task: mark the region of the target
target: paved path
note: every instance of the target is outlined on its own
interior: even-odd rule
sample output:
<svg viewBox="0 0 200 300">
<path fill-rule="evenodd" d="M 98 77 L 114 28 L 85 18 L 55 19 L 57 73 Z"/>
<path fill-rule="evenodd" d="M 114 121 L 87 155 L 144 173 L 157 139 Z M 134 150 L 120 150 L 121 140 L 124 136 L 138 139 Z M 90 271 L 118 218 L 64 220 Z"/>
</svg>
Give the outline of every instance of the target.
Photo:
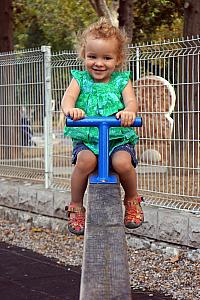
<svg viewBox="0 0 200 300">
<path fill-rule="evenodd" d="M 26 249 L 16 247 L 0 242 L 0 299 L 7 300 L 79 300 L 79 291 L 81 271 L 80 267 L 62 266 L 56 263 L 55 260 L 50 259 Z M 170 300 L 172 298 L 157 295 L 150 293 L 143 293 L 134 291 L 132 295 L 132 300 L 161 300 L 166 299 Z"/>
</svg>

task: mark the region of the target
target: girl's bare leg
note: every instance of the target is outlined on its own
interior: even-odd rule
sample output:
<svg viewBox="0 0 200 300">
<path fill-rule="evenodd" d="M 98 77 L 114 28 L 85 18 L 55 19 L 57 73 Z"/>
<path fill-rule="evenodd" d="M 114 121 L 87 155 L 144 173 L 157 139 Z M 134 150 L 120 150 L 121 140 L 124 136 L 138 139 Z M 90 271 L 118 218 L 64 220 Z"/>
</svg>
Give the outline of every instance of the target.
<svg viewBox="0 0 200 300">
<path fill-rule="evenodd" d="M 120 181 L 123 188 L 125 192 L 125 201 L 131 200 L 137 196 L 137 179 L 135 170 L 131 162 L 131 157 L 129 153 L 125 151 L 119 151 L 115 153 L 114 153 L 112 157 L 112 166 L 119 176 Z"/>
<path fill-rule="evenodd" d="M 125 196 L 124 200 L 125 210 L 124 223 L 127 228 L 132 229 L 139 227 L 143 223 L 144 219 L 142 208 L 140 204 L 141 200 L 141 196 L 140 198 L 137 193 L 136 174 L 135 170 L 131 162 L 131 156 L 128 152 L 124 151 L 119 151 L 114 154 L 112 158 L 112 165 L 114 170 L 118 173 L 120 181 L 125 192 Z"/>
<path fill-rule="evenodd" d="M 77 157 L 77 161 L 73 172 L 71 178 L 71 204 L 76 205 L 74 206 L 81 207 L 83 204 L 83 199 L 85 191 L 87 187 L 88 177 L 88 175 L 94 171 L 97 165 L 97 158 L 91 151 L 87 150 L 80 151 Z"/>
</svg>

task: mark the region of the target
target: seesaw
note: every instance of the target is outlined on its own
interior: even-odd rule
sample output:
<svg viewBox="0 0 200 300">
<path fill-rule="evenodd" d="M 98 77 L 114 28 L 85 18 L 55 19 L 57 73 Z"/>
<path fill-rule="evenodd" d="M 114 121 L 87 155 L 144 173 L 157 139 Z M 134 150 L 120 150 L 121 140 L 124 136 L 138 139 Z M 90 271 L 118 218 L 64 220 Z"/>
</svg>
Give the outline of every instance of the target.
<svg viewBox="0 0 200 300">
<path fill-rule="evenodd" d="M 98 127 L 99 131 L 99 145 L 98 168 L 98 174 L 91 174 L 89 180 L 88 196 L 86 214 L 86 223 L 84 241 L 83 263 L 82 268 L 80 294 L 80 300 L 131 300 L 131 292 L 127 252 L 127 246 L 124 227 L 122 205 L 119 180 L 116 174 L 109 174 L 109 128 L 121 126 L 120 121 L 113 117 L 86 117 L 83 119 L 74 121 L 69 118 L 66 119 L 66 126 L 73 127 Z M 132 126 L 137 127 L 142 127 L 142 119 L 137 117 Z"/>
</svg>

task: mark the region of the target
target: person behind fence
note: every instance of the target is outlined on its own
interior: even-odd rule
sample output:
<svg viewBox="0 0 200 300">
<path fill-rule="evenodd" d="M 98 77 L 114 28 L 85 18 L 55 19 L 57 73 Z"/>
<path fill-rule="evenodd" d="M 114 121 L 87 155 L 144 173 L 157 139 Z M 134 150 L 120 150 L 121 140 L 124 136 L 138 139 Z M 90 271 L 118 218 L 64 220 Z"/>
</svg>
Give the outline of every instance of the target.
<svg viewBox="0 0 200 300">
<path fill-rule="evenodd" d="M 32 130 L 29 117 L 28 116 L 27 112 L 25 107 L 22 107 L 20 114 L 20 118 L 21 132 L 21 145 L 24 146 L 30 146 L 34 145 L 35 147 L 35 143 L 32 140 L 33 135 L 32 134 Z"/>
<path fill-rule="evenodd" d="M 139 227 L 143 223 L 144 219 L 141 203 L 142 199 L 137 192 L 135 167 L 137 166 L 137 161 L 134 147 L 139 138 L 133 128 L 130 127 L 136 117 L 137 105 L 130 78 L 130 72 L 126 71 L 122 72 L 120 70 L 125 63 L 127 52 L 127 38 L 125 32 L 114 26 L 104 18 L 100 18 L 97 22 L 93 24 L 82 33 L 79 45 L 79 53 L 84 62 L 86 70 L 82 71 L 76 70 L 71 71 L 73 77 L 71 82 L 64 94 L 61 105 L 63 111 L 66 116 L 70 116 L 74 121 L 85 117 L 83 116 L 116 116 L 117 119 L 121 118 L 121 127 L 110 128 L 109 137 L 110 142 L 109 144 L 110 166 L 118 175 L 125 194 L 124 202 L 125 208 L 125 212 L 124 223 L 126 227 L 131 229 Z M 85 224 L 85 209 L 83 205 L 83 199 L 87 184 L 89 174 L 93 172 L 97 167 L 98 159 L 98 129 L 94 127 L 84 127 L 74 128 L 65 126 L 64 131 L 65 136 L 71 136 L 73 143 L 72 163 L 76 166 L 75 167 L 71 177 L 71 200 L 70 205 L 66 207 L 68 218 L 68 230 L 77 235 L 83 235 Z"/>
</svg>

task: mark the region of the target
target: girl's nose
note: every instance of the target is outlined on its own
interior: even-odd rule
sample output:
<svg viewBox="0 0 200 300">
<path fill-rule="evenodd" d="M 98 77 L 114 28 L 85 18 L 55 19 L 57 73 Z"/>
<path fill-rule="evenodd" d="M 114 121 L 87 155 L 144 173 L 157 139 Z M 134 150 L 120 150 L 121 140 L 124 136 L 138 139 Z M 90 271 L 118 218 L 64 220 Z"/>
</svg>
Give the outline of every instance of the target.
<svg viewBox="0 0 200 300">
<path fill-rule="evenodd" d="M 102 66 L 103 64 L 103 63 L 102 59 L 97 59 L 95 63 L 96 66 Z"/>
</svg>

